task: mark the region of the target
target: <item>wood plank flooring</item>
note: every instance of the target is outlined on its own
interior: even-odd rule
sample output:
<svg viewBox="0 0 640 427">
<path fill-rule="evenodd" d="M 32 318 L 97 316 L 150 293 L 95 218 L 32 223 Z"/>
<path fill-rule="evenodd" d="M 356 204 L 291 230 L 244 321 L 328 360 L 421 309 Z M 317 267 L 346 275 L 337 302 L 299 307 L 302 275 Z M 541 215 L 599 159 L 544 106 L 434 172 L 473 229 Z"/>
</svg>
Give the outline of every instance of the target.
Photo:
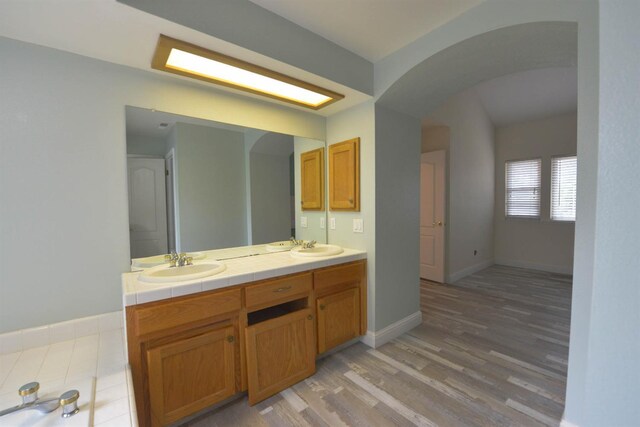
<svg viewBox="0 0 640 427">
<path fill-rule="evenodd" d="M 571 276 L 498 266 L 494 266 L 459 281 L 453 286 L 421 281 L 422 325 L 375 350 L 359 343 L 318 361 L 316 374 L 287 390 L 252 407 L 248 406 L 246 396 L 185 424 L 190 427 L 263 426 L 558 426 L 563 413 L 568 351 L 571 291 Z"/>
</svg>

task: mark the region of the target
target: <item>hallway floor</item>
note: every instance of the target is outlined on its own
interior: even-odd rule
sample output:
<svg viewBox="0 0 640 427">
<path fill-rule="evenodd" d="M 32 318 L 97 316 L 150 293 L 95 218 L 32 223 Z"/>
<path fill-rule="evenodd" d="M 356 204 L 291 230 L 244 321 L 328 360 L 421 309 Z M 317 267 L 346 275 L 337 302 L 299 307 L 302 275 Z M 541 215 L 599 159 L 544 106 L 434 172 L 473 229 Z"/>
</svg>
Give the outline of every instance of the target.
<svg viewBox="0 0 640 427">
<path fill-rule="evenodd" d="M 421 282 L 422 325 L 375 350 L 359 343 L 318 361 L 317 374 L 251 408 L 245 397 L 185 424 L 191 427 L 243 425 L 252 426 L 479 426 L 518 425 L 522 426 L 559 425 L 563 411 L 568 353 L 571 291 L 571 276 L 500 266 L 494 266 L 462 279 L 455 286 Z"/>
</svg>

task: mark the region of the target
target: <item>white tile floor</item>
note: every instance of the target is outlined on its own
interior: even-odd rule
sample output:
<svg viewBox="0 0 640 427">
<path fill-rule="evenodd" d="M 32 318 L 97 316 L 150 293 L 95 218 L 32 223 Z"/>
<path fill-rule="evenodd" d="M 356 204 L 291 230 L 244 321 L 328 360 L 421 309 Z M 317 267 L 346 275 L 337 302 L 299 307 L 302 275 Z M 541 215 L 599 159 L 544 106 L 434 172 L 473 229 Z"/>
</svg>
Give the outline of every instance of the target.
<svg viewBox="0 0 640 427">
<path fill-rule="evenodd" d="M 75 339 L 13 353 L 0 355 L 0 409 L 18 404 L 20 400 L 17 391 L 20 386 L 31 381 L 41 382 L 40 394 L 44 395 L 49 390 L 87 378 L 96 377 L 96 393 L 94 407 L 93 426 L 111 426 L 126 427 L 137 426 L 131 381 L 125 354 L 125 346 L 122 327 Z M 96 325 L 86 325 L 91 328 Z"/>
</svg>

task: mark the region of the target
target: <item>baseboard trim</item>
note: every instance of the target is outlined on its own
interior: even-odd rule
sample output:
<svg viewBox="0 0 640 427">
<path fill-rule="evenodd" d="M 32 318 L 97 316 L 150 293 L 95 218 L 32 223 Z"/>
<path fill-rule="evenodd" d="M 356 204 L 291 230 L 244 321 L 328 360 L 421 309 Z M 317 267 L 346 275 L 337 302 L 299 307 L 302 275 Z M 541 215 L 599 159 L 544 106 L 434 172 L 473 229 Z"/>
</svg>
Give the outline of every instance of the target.
<svg viewBox="0 0 640 427">
<path fill-rule="evenodd" d="M 580 427 L 576 424 L 574 424 L 570 422 L 563 418 L 561 421 L 560 426 L 561 427 Z"/>
<path fill-rule="evenodd" d="M 499 259 L 495 260 L 495 264 L 499 265 L 512 267 L 529 269 L 554 273 L 572 275 L 573 271 L 572 267 L 541 264 L 539 264 L 521 261 Z"/>
<path fill-rule="evenodd" d="M 366 335 L 361 338 L 362 342 L 372 348 L 376 348 L 414 328 L 422 323 L 422 311 L 418 311 L 378 331 L 367 331 Z"/>
<path fill-rule="evenodd" d="M 467 276 L 477 272 L 494 265 L 494 260 L 490 259 L 479 263 L 469 267 L 463 269 L 449 275 L 446 279 L 446 283 L 453 283 Z"/>
</svg>

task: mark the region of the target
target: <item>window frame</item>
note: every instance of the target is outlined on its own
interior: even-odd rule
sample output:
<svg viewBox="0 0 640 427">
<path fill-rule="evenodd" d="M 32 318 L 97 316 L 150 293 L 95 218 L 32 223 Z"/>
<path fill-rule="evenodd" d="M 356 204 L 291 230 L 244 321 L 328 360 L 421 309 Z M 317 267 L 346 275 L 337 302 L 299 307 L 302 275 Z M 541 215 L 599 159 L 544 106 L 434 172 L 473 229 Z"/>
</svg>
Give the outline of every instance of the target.
<svg viewBox="0 0 640 427">
<path fill-rule="evenodd" d="M 517 220 L 536 221 L 540 222 L 542 219 L 542 183 L 543 161 L 541 156 L 536 157 L 504 160 L 504 218 L 507 220 Z M 521 215 L 509 215 L 508 212 L 509 195 L 508 178 L 508 167 L 509 163 L 525 162 L 528 161 L 537 161 L 539 166 L 539 174 L 538 187 L 539 202 L 537 216 Z"/>
<path fill-rule="evenodd" d="M 574 223 L 577 215 L 577 166 L 577 154 L 564 154 L 562 155 L 555 155 L 550 157 L 550 164 L 549 187 L 549 220 L 553 222 L 560 223 Z M 576 205 L 574 209 L 574 215 L 573 219 L 555 219 L 553 216 L 553 203 L 554 189 L 553 170 L 554 160 L 559 159 L 563 159 L 566 158 L 576 158 L 576 192 L 575 197 L 576 201 Z"/>
</svg>

